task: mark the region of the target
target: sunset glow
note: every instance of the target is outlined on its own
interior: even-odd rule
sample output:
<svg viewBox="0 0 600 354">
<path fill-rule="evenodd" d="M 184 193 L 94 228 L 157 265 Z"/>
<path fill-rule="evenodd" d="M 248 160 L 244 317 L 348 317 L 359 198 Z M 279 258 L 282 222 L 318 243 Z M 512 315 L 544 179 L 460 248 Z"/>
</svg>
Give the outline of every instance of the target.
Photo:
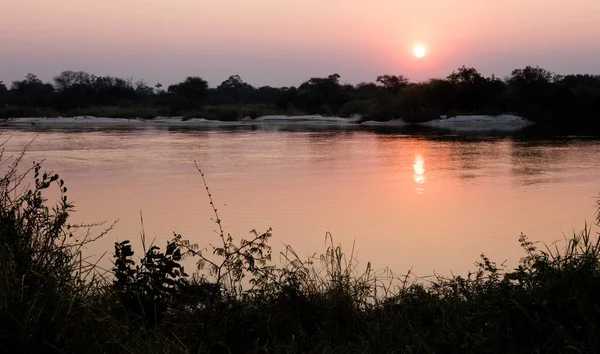
<svg viewBox="0 0 600 354">
<path fill-rule="evenodd" d="M 32 72 L 47 81 L 63 70 L 82 70 L 96 74 L 145 79 L 150 83 L 173 84 L 190 75 L 199 75 L 216 86 L 234 72 L 253 85 L 297 86 L 309 78 L 339 73 L 343 82 L 356 83 L 373 81 L 379 74 L 400 73 L 415 81 L 444 76 L 463 65 L 473 66 L 486 75 L 507 76 L 513 69 L 536 64 L 557 73 L 600 73 L 600 46 L 590 44 L 600 43 L 600 0 L 547 1 L 537 0 L 526 1 L 508 0 L 502 3 L 465 0 L 459 4 L 438 0 L 405 4 L 380 1 L 370 2 L 351 0 L 343 3 L 312 0 L 300 2 L 278 2 L 270 0 L 209 2 L 193 0 L 161 1 L 154 0 L 102 1 L 59 0 L 2 0 L 0 4 L 0 80 L 10 83 Z M 402 13 L 403 21 L 398 21 L 398 13 Z"/>
</svg>

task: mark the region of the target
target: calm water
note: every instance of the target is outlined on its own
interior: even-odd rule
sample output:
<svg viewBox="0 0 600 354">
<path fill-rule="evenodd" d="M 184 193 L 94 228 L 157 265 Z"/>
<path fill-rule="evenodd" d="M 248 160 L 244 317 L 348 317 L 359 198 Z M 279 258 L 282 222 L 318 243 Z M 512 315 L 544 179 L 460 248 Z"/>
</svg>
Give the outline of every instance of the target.
<svg viewBox="0 0 600 354">
<path fill-rule="evenodd" d="M 595 200 L 600 188 L 600 141 L 575 137 L 556 140 L 527 141 L 512 137 L 463 138 L 440 135 L 411 135 L 360 130 L 339 130 L 283 129 L 273 127 L 248 129 L 169 130 L 164 128 L 151 128 L 139 130 L 43 131 L 9 130 L 3 134 L 13 136 L 5 146 L 8 151 L 17 152 L 35 137 L 27 157 L 30 161 L 45 158 L 45 167 L 58 173 L 66 180 L 70 197 L 76 204 L 75 222 L 119 221 L 113 231 L 88 250 L 91 254 L 111 253 L 114 241 L 130 239 L 139 243 L 141 211 L 147 237 L 156 239 L 160 246 L 176 232 L 201 245 L 217 242 L 210 206 L 193 160 L 204 170 L 226 230 L 237 238 L 245 236 L 249 230 L 273 228 L 272 244 L 277 252 L 289 243 L 303 256 L 323 251 L 326 231 L 349 251 L 355 242 L 354 255 L 365 265 L 369 260 L 377 267 L 389 266 L 400 274 L 412 267 L 418 275 L 461 273 L 471 268 L 482 252 L 499 262 L 506 260 L 513 265 L 521 256 L 518 240 L 521 231 L 537 241 L 552 242 L 583 227 L 585 221 L 593 221 Z"/>
</svg>

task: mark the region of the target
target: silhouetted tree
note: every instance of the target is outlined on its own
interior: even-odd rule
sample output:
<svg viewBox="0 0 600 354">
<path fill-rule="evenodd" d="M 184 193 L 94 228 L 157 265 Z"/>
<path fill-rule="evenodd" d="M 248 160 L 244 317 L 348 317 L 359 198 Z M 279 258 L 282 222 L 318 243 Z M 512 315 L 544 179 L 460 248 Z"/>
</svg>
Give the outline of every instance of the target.
<svg viewBox="0 0 600 354">
<path fill-rule="evenodd" d="M 486 80 L 476 69 L 471 67 L 468 68 L 464 65 L 457 70 L 458 71 L 453 71 L 447 78 L 452 84 L 479 85 L 483 84 Z"/>
<path fill-rule="evenodd" d="M 45 84 L 35 75 L 30 73 L 26 75 L 26 79 L 19 81 L 13 81 L 10 91 L 10 103 L 16 105 L 36 107 L 41 106 L 50 106 L 52 102 L 54 91 L 53 85 Z"/>
<path fill-rule="evenodd" d="M 508 81 L 509 86 L 528 85 L 534 85 L 543 86 L 551 83 L 556 76 L 555 74 L 551 72 L 539 67 L 534 67 L 528 66 L 523 69 L 516 69 L 512 71 L 511 76 Z"/>
<path fill-rule="evenodd" d="M 207 95 L 208 91 L 208 83 L 200 77 L 188 77 L 185 81 L 168 87 L 168 92 L 179 97 L 184 98 L 191 101 L 198 102 L 202 102 Z"/>
<path fill-rule="evenodd" d="M 588 75 L 572 75 L 560 76 L 538 67 L 529 66 L 514 70 L 506 80 L 501 80 L 494 76 L 485 77 L 474 68 L 462 66 L 443 79 L 434 79 L 420 83 L 411 83 L 403 75 L 382 75 L 377 77 L 376 82 L 361 83 L 355 86 L 340 83 L 340 75 L 334 74 L 324 77 L 312 77 L 298 87 L 277 87 L 265 86 L 257 88 L 243 81 L 239 75 L 233 75 L 214 88 L 209 88 L 208 83 L 200 77 L 189 77 L 182 82 L 169 86 L 166 92 L 159 82 L 153 88 L 143 80 L 136 81 L 108 76 L 95 76 L 85 72 L 67 70 L 54 77 L 51 84 L 42 82 L 36 75 L 28 74 L 25 79 L 12 82 L 9 90 L 0 80 L 0 104 L 4 110 L 0 115 L 8 116 L 17 112 L 29 112 L 12 106 L 37 107 L 51 107 L 62 112 L 93 106 L 105 106 L 170 108 L 171 114 L 181 114 L 198 109 L 205 105 L 234 105 L 241 106 L 254 105 L 258 107 L 219 107 L 216 111 L 226 109 L 234 119 L 241 114 L 254 115 L 265 111 L 260 105 L 273 105 L 279 109 L 348 116 L 355 114 L 369 115 L 369 119 L 383 120 L 400 117 L 416 122 L 433 118 L 442 114 L 450 115 L 474 113 L 483 114 L 513 112 L 531 119 L 564 123 L 600 123 L 600 76 Z M 215 110 L 209 106 L 206 111 Z"/>
<path fill-rule="evenodd" d="M 600 117 L 597 115 L 600 110 L 600 76 L 594 75 L 568 75 L 558 79 L 559 81 L 555 82 L 556 87 L 553 99 L 557 113 L 561 115 L 560 121 L 565 121 L 567 117 L 573 121 L 591 123 L 600 123 Z"/>
<path fill-rule="evenodd" d="M 446 114 L 456 112 L 455 102 L 453 96 L 454 85 L 450 81 L 442 79 L 430 79 L 424 87 L 424 94 L 427 100 L 436 111 Z"/>
<path fill-rule="evenodd" d="M 95 93 L 95 104 L 113 106 L 118 105 L 124 101 L 134 101 L 136 98 L 136 93 L 131 81 L 120 78 L 108 76 L 93 77 L 93 86 Z"/>
<path fill-rule="evenodd" d="M 141 80 L 137 81 L 134 85 L 135 97 L 135 101 L 139 103 L 149 102 L 152 97 L 153 99 L 154 93 L 154 89 L 147 84 L 145 80 Z"/>
<path fill-rule="evenodd" d="M 542 68 L 528 66 L 523 69 L 517 69 L 512 72 L 508 82 L 508 98 L 511 109 L 531 118 L 542 120 L 554 120 L 556 117 L 556 102 L 554 102 L 556 86 L 552 84 L 556 75 Z"/>
<path fill-rule="evenodd" d="M 239 75 L 231 75 L 231 76 L 220 84 L 217 88 L 219 90 L 237 89 L 245 87 L 250 85 L 246 84 L 241 78 Z"/>
<path fill-rule="evenodd" d="M 379 91 L 380 88 L 374 83 L 361 82 L 355 86 L 355 94 L 357 98 L 362 99 L 369 98 L 373 98 L 377 96 L 380 90 Z"/>
<path fill-rule="evenodd" d="M 56 91 L 55 103 L 54 104 L 56 108 L 61 109 L 83 108 L 91 106 L 94 102 L 94 90 L 92 85 L 93 77 L 88 73 L 81 71 L 64 71 L 53 79 L 53 80 Z"/>
<path fill-rule="evenodd" d="M 212 91 L 210 100 L 212 104 L 243 104 L 247 103 L 248 99 L 252 94 L 255 89 L 250 85 L 244 82 L 239 75 L 233 75 L 224 81 Z"/>
<path fill-rule="evenodd" d="M 489 113 L 496 110 L 502 96 L 504 92 L 505 84 L 494 76 L 487 78 L 480 74 L 475 68 L 463 66 L 456 71 L 454 71 L 446 78 L 451 85 L 451 90 L 449 94 L 453 102 L 453 108 L 458 111 L 465 112 L 482 112 Z"/>
<path fill-rule="evenodd" d="M 409 80 L 405 77 L 401 75 L 383 75 L 377 77 L 376 82 L 380 83 L 388 92 L 393 94 L 398 93 L 401 89 L 409 85 Z"/>
<path fill-rule="evenodd" d="M 298 99 L 299 93 L 297 88 L 292 86 L 292 87 L 281 88 L 281 93 L 278 99 L 275 104 L 277 108 L 286 109 L 297 108 L 296 104 Z"/>
<path fill-rule="evenodd" d="M 329 113 L 332 111 L 336 111 L 344 102 L 341 94 L 342 92 L 342 87 L 339 82 L 340 76 L 339 74 L 332 74 L 325 78 L 312 78 L 305 82 L 299 86 L 295 104 L 298 108 L 305 109 L 312 113 Z"/>
<path fill-rule="evenodd" d="M 85 87 L 90 86 L 92 80 L 92 76 L 88 73 L 81 71 L 64 71 L 53 79 L 56 90 L 60 93 L 64 92 L 70 89 L 78 87 Z"/>
<path fill-rule="evenodd" d="M 185 81 L 168 87 L 168 93 L 172 96 L 169 103 L 172 112 L 180 112 L 187 109 L 198 109 L 208 94 L 208 83 L 200 77 L 188 77 Z"/>
<path fill-rule="evenodd" d="M 4 81 L 0 81 L 0 105 L 7 104 L 8 102 L 8 90 L 6 86 L 3 82 Z"/>
<path fill-rule="evenodd" d="M 269 86 L 262 86 L 254 90 L 253 90 L 248 99 L 250 103 L 259 103 L 273 105 L 277 102 L 283 93 L 283 89 Z"/>
</svg>

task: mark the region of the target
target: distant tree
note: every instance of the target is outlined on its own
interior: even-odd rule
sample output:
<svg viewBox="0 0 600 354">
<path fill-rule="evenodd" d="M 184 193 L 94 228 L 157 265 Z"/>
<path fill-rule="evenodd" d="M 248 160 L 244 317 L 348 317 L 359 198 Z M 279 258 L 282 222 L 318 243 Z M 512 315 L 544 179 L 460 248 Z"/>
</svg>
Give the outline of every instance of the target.
<svg viewBox="0 0 600 354">
<path fill-rule="evenodd" d="M 383 75 L 377 77 L 376 82 L 380 83 L 389 93 L 398 93 L 401 89 L 409 85 L 409 80 L 405 77 L 401 75 L 393 76 L 395 75 Z"/>
<path fill-rule="evenodd" d="M 170 109 L 173 114 L 188 110 L 198 109 L 202 104 L 209 92 L 208 83 L 200 77 L 189 77 L 182 82 L 168 87 L 168 91 L 169 95 L 168 102 Z"/>
<path fill-rule="evenodd" d="M 276 107 L 283 109 L 298 108 L 296 105 L 298 100 L 299 92 L 297 88 L 292 86 L 288 88 L 281 88 L 281 94 L 276 102 Z"/>
<path fill-rule="evenodd" d="M 452 107 L 454 110 L 466 113 L 488 113 L 496 111 L 501 100 L 500 96 L 504 95 L 504 83 L 493 76 L 490 79 L 485 77 L 472 67 L 462 66 L 445 78 L 452 88 L 447 92 L 448 96 L 452 98 Z"/>
<path fill-rule="evenodd" d="M 25 78 L 24 80 L 18 81 L 13 81 L 12 83 L 11 90 L 18 90 L 29 85 L 43 85 L 43 83 L 37 76 L 37 75 L 30 73 L 28 73 Z"/>
<path fill-rule="evenodd" d="M 484 84 L 486 80 L 476 69 L 471 67 L 467 67 L 463 65 L 457 71 L 453 71 L 447 78 L 452 84 L 460 84 L 473 85 Z"/>
<path fill-rule="evenodd" d="M 94 103 L 100 105 L 109 105 L 113 106 L 118 105 L 123 102 L 130 102 L 136 100 L 136 92 L 131 80 L 128 80 L 116 77 L 106 76 L 102 76 L 98 77 L 94 76 L 93 79 L 92 84 L 95 96 Z"/>
<path fill-rule="evenodd" d="M 584 75 L 579 74 L 575 75 L 568 75 L 561 77 L 560 82 L 561 86 L 567 87 L 575 91 L 589 89 L 596 90 L 600 90 L 600 75 Z"/>
<path fill-rule="evenodd" d="M 92 76 L 88 73 L 81 71 L 69 71 L 64 71 L 53 79 L 54 85 L 57 91 L 61 93 L 76 87 L 89 87 L 92 81 Z"/>
<path fill-rule="evenodd" d="M 214 89 L 211 95 L 211 103 L 216 104 L 243 104 L 247 103 L 249 95 L 250 97 L 255 89 L 255 88 L 243 81 L 239 75 L 231 75 L 231 76 Z"/>
<path fill-rule="evenodd" d="M 508 99 L 511 109 L 523 115 L 534 119 L 543 120 L 553 120 L 559 118 L 560 102 L 561 98 L 558 94 L 558 86 L 553 83 L 558 77 L 549 71 L 539 67 L 528 66 L 523 69 L 517 69 L 512 72 L 508 82 Z"/>
<path fill-rule="evenodd" d="M 363 96 L 370 95 L 375 95 L 378 91 L 378 87 L 375 83 L 369 82 L 361 82 L 355 86 L 355 90 L 361 95 Z"/>
<path fill-rule="evenodd" d="M 352 91 L 352 100 L 355 101 L 357 100 L 362 101 L 368 100 L 374 102 L 372 103 L 379 102 L 383 99 L 383 96 L 388 93 L 383 87 L 376 84 L 372 82 L 362 82 L 357 84 Z"/>
<path fill-rule="evenodd" d="M 9 102 L 16 105 L 31 106 L 50 106 L 52 103 L 54 92 L 54 88 L 52 85 L 43 83 L 36 75 L 29 73 L 24 80 L 18 81 L 13 81 L 9 92 L 10 94 Z"/>
<path fill-rule="evenodd" d="M 496 113 L 502 113 L 501 111 L 505 110 L 506 102 L 506 98 L 507 86 L 506 82 L 498 78 L 493 74 L 492 77 L 486 80 L 484 92 L 485 92 L 484 101 L 490 110 Z"/>
<path fill-rule="evenodd" d="M 256 104 L 258 103 L 263 104 L 269 104 L 273 105 L 277 102 L 285 90 L 287 88 L 279 88 L 268 86 L 263 86 L 253 90 L 252 91 L 247 98 L 248 102 Z"/>
<path fill-rule="evenodd" d="M 134 88 L 136 95 L 137 98 L 143 100 L 148 98 L 154 95 L 154 89 L 148 85 L 146 81 L 142 79 L 141 79 L 134 84 Z"/>
<path fill-rule="evenodd" d="M 560 78 L 555 84 L 556 90 L 553 99 L 556 106 L 555 110 L 560 112 L 563 117 L 571 117 L 572 120 L 600 123 L 600 118 L 597 113 L 600 112 L 600 76 L 596 75 L 568 75 Z"/>
<path fill-rule="evenodd" d="M 55 90 L 56 88 L 57 94 L 55 100 L 55 106 L 59 109 L 85 108 L 91 106 L 94 102 L 93 76 L 86 72 L 80 71 L 64 71 L 53 79 Z"/>
<path fill-rule="evenodd" d="M 515 86 L 518 85 L 545 85 L 551 83 L 556 76 L 556 75 L 549 71 L 539 67 L 528 66 L 523 69 L 516 69 L 512 71 L 511 76 L 508 81 L 509 85 Z"/>
<path fill-rule="evenodd" d="M 243 87 L 250 86 L 243 81 L 239 75 L 231 75 L 231 76 L 220 84 L 217 88 L 219 90 L 237 89 Z"/>
<path fill-rule="evenodd" d="M 203 101 L 206 97 L 208 93 L 208 82 L 199 77 L 189 77 L 182 82 L 168 87 L 168 92 L 174 95 L 185 99 L 190 101 L 199 103 Z"/>
<path fill-rule="evenodd" d="M 426 84 L 424 88 L 426 100 L 434 107 L 434 109 L 442 113 L 447 114 L 454 110 L 456 103 L 453 96 L 454 94 L 454 85 L 449 80 L 441 79 L 430 79 Z"/>
<path fill-rule="evenodd" d="M 324 78 L 312 78 L 305 82 L 299 86 L 297 95 L 295 99 L 294 105 L 299 108 L 307 110 L 313 113 L 321 113 L 320 111 L 336 110 L 345 102 L 342 97 L 342 85 L 339 84 L 340 75 L 336 73 Z"/>
<path fill-rule="evenodd" d="M 138 81 L 108 76 L 95 76 L 85 72 L 67 70 L 54 77 L 51 84 L 42 82 L 35 74 L 28 74 L 24 79 L 12 82 L 9 88 L 0 80 L 0 105 L 34 106 L 46 106 L 65 111 L 91 106 L 120 106 L 169 107 L 172 114 L 198 109 L 203 105 L 245 105 L 250 104 L 273 105 L 282 109 L 300 110 L 311 113 L 351 115 L 356 114 L 369 115 L 368 119 L 383 120 L 399 116 L 416 123 L 443 114 L 477 113 L 482 114 L 491 114 L 511 111 L 532 119 L 562 122 L 600 122 L 600 75 L 557 75 L 545 69 L 530 66 L 512 71 L 511 75 L 502 80 L 494 76 L 486 77 L 472 67 L 462 66 L 444 78 L 420 83 L 411 83 L 402 75 L 379 75 L 375 82 L 364 82 L 355 86 L 340 83 L 340 74 L 334 74 L 324 77 L 313 77 L 296 87 L 277 87 L 265 86 L 256 88 L 243 81 L 239 75 L 231 75 L 215 88 L 209 88 L 208 83 L 200 77 L 189 77 L 179 83 L 169 86 L 166 91 L 160 82 L 151 87 L 143 80 Z M 264 111 L 263 107 L 245 107 L 251 110 Z M 234 111 L 238 108 L 226 108 Z"/>
<path fill-rule="evenodd" d="M 6 86 L 3 81 L 0 81 L 0 105 L 5 104 L 7 103 L 8 99 L 8 90 Z"/>
</svg>

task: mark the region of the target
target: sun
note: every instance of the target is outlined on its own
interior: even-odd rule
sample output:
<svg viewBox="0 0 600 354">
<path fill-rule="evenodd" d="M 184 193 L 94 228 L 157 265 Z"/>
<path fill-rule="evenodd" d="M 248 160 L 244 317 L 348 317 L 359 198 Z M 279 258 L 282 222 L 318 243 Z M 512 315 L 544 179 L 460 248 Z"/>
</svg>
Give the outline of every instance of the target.
<svg viewBox="0 0 600 354">
<path fill-rule="evenodd" d="M 413 55 L 417 58 L 424 58 L 427 53 L 426 47 L 423 45 L 422 45 L 418 44 L 420 45 L 415 45 L 413 48 Z"/>
</svg>

